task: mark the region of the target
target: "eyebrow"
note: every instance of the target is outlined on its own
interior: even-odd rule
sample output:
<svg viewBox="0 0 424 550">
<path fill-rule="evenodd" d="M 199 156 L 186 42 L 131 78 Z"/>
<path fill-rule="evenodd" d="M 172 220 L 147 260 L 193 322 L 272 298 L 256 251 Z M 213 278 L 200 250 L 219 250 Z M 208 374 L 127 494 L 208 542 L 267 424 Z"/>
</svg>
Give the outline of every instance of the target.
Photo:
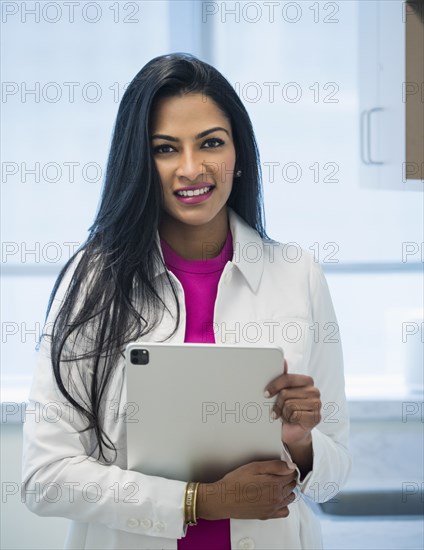
<svg viewBox="0 0 424 550">
<path fill-rule="evenodd" d="M 201 132 L 195 136 L 194 140 L 196 140 L 200 139 L 213 132 L 219 131 L 223 131 L 227 133 L 228 136 L 230 134 L 229 133 L 225 128 L 221 127 L 214 127 L 207 130 Z M 177 142 L 181 141 L 178 138 L 164 134 L 155 134 L 151 136 L 151 139 L 164 139 L 170 141 Z"/>
</svg>

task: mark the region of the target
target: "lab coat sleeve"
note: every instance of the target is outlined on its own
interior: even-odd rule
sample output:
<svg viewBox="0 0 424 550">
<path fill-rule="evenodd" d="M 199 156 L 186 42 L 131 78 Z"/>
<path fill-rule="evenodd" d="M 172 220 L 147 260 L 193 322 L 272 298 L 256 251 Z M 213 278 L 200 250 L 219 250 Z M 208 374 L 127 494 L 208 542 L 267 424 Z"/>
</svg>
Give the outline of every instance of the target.
<svg viewBox="0 0 424 550">
<path fill-rule="evenodd" d="M 324 502 L 332 498 L 341 490 L 347 479 L 351 468 L 351 458 L 349 450 L 349 419 L 345 392 L 342 349 L 339 329 L 327 282 L 321 267 L 310 255 L 309 292 L 313 325 L 310 329 L 311 344 L 307 372 L 313 378 L 315 387 L 320 390 L 321 410 L 321 422 L 312 430 L 313 468 L 298 485 L 302 494 L 316 502 Z M 282 460 L 291 459 L 287 446 L 283 444 Z"/>
<path fill-rule="evenodd" d="M 59 516 L 86 523 L 95 523 L 132 533 L 176 539 L 184 536 L 184 502 L 185 482 L 147 475 L 126 469 L 115 464 L 104 464 L 89 455 L 88 448 L 89 433 L 80 431 L 85 425 L 80 414 L 67 403 L 57 387 L 54 379 L 50 356 L 50 347 L 43 339 L 38 352 L 35 372 L 25 416 L 23 447 L 22 498 L 30 510 L 41 516 Z M 123 425 L 109 422 L 112 441 L 123 443 Z M 52 309 L 46 324 L 52 320 L 56 306 Z M 56 299 L 56 304 L 62 300 Z"/>
</svg>

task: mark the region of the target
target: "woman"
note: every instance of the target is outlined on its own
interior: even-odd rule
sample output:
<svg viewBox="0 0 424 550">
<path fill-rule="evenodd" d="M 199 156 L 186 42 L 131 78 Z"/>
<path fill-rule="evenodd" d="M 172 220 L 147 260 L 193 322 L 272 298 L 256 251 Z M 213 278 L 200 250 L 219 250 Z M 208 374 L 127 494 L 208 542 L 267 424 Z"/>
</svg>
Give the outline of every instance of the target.
<svg viewBox="0 0 424 550">
<path fill-rule="evenodd" d="M 52 422 L 49 414 L 28 414 L 24 431 L 23 495 L 29 508 L 39 515 L 68 517 L 73 520 L 66 546 L 70 548 L 164 548 L 186 550 L 253 548 L 272 549 L 321 548 L 320 529 L 307 501 L 327 501 L 341 488 L 349 473 L 348 428 L 341 346 L 337 336 L 335 315 L 325 278 L 310 254 L 298 248 L 295 259 L 288 246 L 268 239 L 263 224 L 259 154 L 249 116 L 233 88 L 217 70 L 190 55 L 178 53 L 154 58 L 137 74 L 124 95 L 117 116 L 100 207 L 86 243 L 63 268 L 51 296 L 28 408 L 46 412 L 54 402 L 58 413 Z M 274 343 L 284 348 L 286 359 L 281 375 L 265 388 L 266 396 L 275 398 L 273 417 L 282 421 L 281 459 L 249 463 L 211 484 L 186 484 L 197 480 L 171 480 L 127 470 L 123 352 L 128 341 L 241 343 L 256 345 Z M 191 494 L 197 504 L 196 514 L 187 501 Z"/>
</svg>

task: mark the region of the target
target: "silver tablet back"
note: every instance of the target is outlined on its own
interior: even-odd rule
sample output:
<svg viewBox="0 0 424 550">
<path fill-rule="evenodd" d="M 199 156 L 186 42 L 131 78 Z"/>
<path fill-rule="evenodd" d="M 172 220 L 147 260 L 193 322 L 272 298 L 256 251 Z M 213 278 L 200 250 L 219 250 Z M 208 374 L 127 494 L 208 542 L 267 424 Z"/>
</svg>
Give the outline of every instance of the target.
<svg viewBox="0 0 424 550">
<path fill-rule="evenodd" d="M 284 357 L 282 349 L 277 347 L 223 346 L 212 344 L 194 344 L 132 343 L 126 347 L 126 372 L 127 410 L 132 413 L 127 415 L 128 468 L 147 474 L 173 479 L 206 482 L 216 481 L 228 472 L 241 465 L 256 460 L 281 459 L 281 422 L 271 420 L 272 405 L 275 398 L 267 399 L 263 397 L 264 388 L 272 379 L 283 373 Z"/>
</svg>

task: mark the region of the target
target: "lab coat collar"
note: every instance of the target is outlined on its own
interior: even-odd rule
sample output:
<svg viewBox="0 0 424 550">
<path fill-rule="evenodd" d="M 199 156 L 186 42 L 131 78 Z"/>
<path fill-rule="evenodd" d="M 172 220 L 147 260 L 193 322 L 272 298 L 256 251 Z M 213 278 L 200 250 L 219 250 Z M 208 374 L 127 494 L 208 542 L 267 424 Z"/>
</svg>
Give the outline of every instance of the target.
<svg viewBox="0 0 424 550">
<path fill-rule="evenodd" d="M 264 248 L 262 239 L 258 232 L 250 226 L 231 208 L 228 206 L 229 224 L 233 239 L 233 255 L 231 265 L 237 268 L 246 280 L 253 292 L 256 292 L 263 272 L 264 252 Z M 165 272 L 165 267 L 161 262 L 156 268 L 154 278 Z M 163 263 L 164 261 L 163 254 L 161 249 L 159 232 L 157 230 L 156 240 Z"/>
</svg>

